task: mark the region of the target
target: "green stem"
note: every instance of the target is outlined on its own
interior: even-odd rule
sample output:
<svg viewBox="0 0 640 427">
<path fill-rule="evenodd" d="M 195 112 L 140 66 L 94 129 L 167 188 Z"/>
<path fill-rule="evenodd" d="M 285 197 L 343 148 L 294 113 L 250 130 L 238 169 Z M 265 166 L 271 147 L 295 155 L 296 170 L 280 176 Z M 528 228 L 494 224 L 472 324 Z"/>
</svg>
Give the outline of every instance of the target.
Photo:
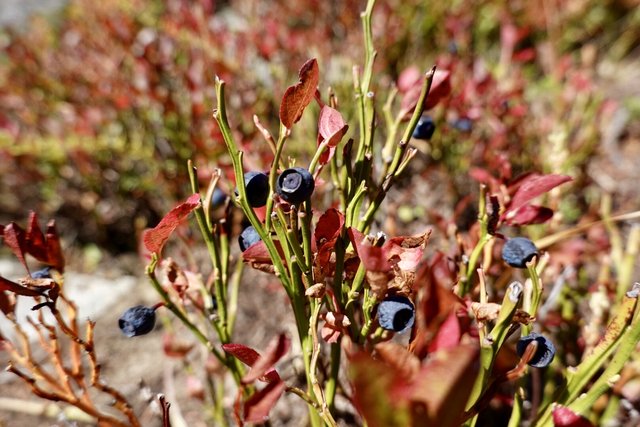
<svg viewBox="0 0 640 427">
<path fill-rule="evenodd" d="M 330 364 L 330 370 L 329 375 L 325 382 L 325 398 L 330 412 L 333 412 L 335 408 L 335 398 L 341 361 L 341 347 L 339 343 L 331 343 Z"/>
<path fill-rule="evenodd" d="M 273 210 L 273 204 L 274 200 L 272 196 L 275 192 L 277 177 L 277 172 L 280 159 L 288 133 L 287 129 L 281 122 L 280 126 L 278 140 L 276 146 L 276 152 L 271 167 L 269 177 L 269 197 L 267 198 L 265 220 L 265 228 L 268 232 L 271 227 L 271 214 Z"/>
<path fill-rule="evenodd" d="M 229 298 L 228 302 L 229 306 L 228 313 L 228 323 L 229 337 L 233 336 L 233 331 L 235 326 L 235 322 L 237 313 L 239 290 L 243 272 L 244 268 L 244 263 L 239 259 L 236 263 L 235 270 L 231 284 L 231 289 Z"/>
<path fill-rule="evenodd" d="M 218 305 L 218 315 L 217 320 L 212 320 L 217 326 L 216 328 L 223 344 L 228 343 L 230 339 L 228 328 L 226 290 L 221 276 L 221 260 L 218 248 L 212 230 L 207 226 L 204 211 L 202 204 L 195 209 L 194 213 L 202 235 L 208 250 L 211 262 L 214 269 L 214 292 Z M 196 172 L 190 160 L 188 162 L 188 171 L 191 183 L 192 190 L 194 194 L 199 194 L 199 188 L 197 180 Z"/>
<path fill-rule="evenodd" d="M 566 386 L 558 390 L 555 401 L 566 406 L 573 402 L 580 394 L 584 388 L 607 362 L 612 354 L 620 352 L 615 350 L 622 342 L 624 346 L 631 345 L 635 346 L 637 342 L 631 342 L 626 338 L 628 327 L 633 317 L 634 328 L 638 328 L 637 298 L 638 286 L 634 286 L 633 290 L 626 294 L 614 318 L 608 326 L 603 339 L 598 344 L 583 360 L 577 367 L 565 370 Z M 535 426 L 550 425 L 553 408 L 548 404 Z"/>
<path fill-rule="evenodd" d="M 513 282 L 508 288 L 503 300 L 499 314 L 495 325 L 491 331 L 480 345 L 480 371 L 467 402 L 466 411 L 470 411 L 477 402 L 481 399 L 484 392 L 487 387 L 493 366 L 498 353 L 508 335 L 512 322 L 512 318 L 520 301 L 522 296 L 523 286 L 518 282 Z"/>
</svg>

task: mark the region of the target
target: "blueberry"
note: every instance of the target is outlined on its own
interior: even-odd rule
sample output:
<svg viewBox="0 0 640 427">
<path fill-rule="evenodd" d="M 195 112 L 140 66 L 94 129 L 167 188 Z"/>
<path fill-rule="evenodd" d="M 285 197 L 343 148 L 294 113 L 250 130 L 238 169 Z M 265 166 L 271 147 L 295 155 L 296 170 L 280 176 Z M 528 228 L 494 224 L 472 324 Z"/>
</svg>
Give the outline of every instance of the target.
<svg viewBox="0 0 640 427">
<path fill-rule="evenodd" d="M 243 230 L 239 236 L 238 241 L 241 251 L 243 252 L 251 246 L 261 240 L 260 236 L 256 230 L 253 226 L 249 226 Z"/>
<path fill-rule="evenodd" d="M 278 177 L 276 185 L 276 191 L 282 199 L 291 204 L 299 204 L 301 203 L 310 197 L 314 190 L 315 184 L 314 178 L 308 170 L 300 167 L 296 167 L 294 168 L 286 169 Z"/>
<path fill-rule="evenodd" d="M 538 255 L 538 251 L 534 243 L 529 239 L 522 237 L 516 237 L 508 240 L 503 247 L 502 252 L 502 259 L 511 266 L 517 268 L 526 268 L 526 263 L 532 260 L 536 256 Z"/>
<path fill-rule="evenodd" d="M 431 139 L 435 131 L 436 126 L 433 120 L 430 116 L 425 115 L 420 118 L 415 128 L 412 136 L 416 139 L 429 140 Z"/>
<path fill-rule="evenodd" d="M 461 132 L 465 132 L 466 133 L 471 132 L 473 123 L 471 119 L 464 117 L 458 119 L 453 122 L 453 127 L 456 129 Z"/>
<path fill-rule="evenodd" d="M 378 319 L 380 326 L 384 329 L 402 333 L 411 328 L 415 319 L 415 310 L 414 306 L 410 300 L 403 296 L 391 296 L 384 299 L 378 306 Z"/>
<path fill-rule="evenodd" d="M 529 343 L 535 340 L 538 345 L 536 352 L 531 359 L 528 364 L 533 367 L 540 368 L 546 367 L 551 363 L 554 358 L 556 351 L 554 344 L 548 339 L 542 335 L 537 333 L 533 333 L 520 338 L 516 346 L 516 350 L 519 356 L 522 357 Z"/>
<path fill-rule="evenodd" d="M 123 334 L 128 337 L 138 336 L 147 334 L 154 328 L 155 322 L 155 309 L 145 306 L 140 305 L 129 308 L 125 311 L 118 321 L 118 324 Z"/>
<path fill-rule="evenodd" d="M 269 192 L 269 187 L 268 176 L 261 172 L 251 171 L 244 174 L 244 179 L 246 191 L 247 199 L 248 202 L 251 207 L 261 207 L 265 205 Z M 238 195 L 238 191 L 236 188 L 235 194 Z"/>
<path fill-rule="evenodd" d="M 31 273 L 31 277 L 34 279 L 42 279 L 51 278 L 51 274 L 50 273 L 51 267 L 46 267 L 42 269 Z"/>
<path fill-rule="evenodd" d="M 220 189 L 216 187 L 213 192 L 211 200 L 211 207 L 212 209 L 216 209 L 223 206 L 225 204 L 227 197 L 225 193 Z"/>
</svg>

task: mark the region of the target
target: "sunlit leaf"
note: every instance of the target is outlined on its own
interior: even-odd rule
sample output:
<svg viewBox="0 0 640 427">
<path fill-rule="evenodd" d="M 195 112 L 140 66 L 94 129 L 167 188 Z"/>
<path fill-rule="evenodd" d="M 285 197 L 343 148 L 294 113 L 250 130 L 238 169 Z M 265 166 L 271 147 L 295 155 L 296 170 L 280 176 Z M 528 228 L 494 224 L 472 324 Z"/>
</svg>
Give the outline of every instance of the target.
<svg viewBox="0 0 640 427">
<path fill-rule="evenodd" d="M 562 184 L 571 181 L 571 177 L 564 175 L 551 174 L 547 175 L 531 174 L 519 181 L 517 189 L 510 202 L 507 212 L 511 212 L 515 211 L 536 197 L 541 195 Z"/>
<path fill-rule="evenodd" d="M 299 82 L 291 86 L 285 91 L 280 108 L 279 114 L 280 120 L 285 127 L 292 128 L 293 124 L 299 121 L 305 108 L 313 100 L 319 79 L 319 68 L 315 58 L 307 61 L 301 68 L 299 72 Z"/>
<path fill-rule="evenodd" d="M 164 217 L 157 226 L 144 232 L 143 239 L 145 246 L 149 252 L 159 254 L 171 234 L 180 224 L 200 203 L 200 194 L 193 194 L 184 202 L 175 207 L 168 213 Z"/>
</svg>

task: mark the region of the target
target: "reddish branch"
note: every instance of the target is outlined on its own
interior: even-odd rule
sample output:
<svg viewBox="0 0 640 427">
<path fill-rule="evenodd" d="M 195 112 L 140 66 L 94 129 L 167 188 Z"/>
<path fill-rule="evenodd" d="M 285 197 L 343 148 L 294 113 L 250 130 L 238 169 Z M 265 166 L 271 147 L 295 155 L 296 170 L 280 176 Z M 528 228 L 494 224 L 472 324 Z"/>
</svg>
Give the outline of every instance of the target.
<svg viewBox="0 0 640 427">
<path fill-rule="evenodd" d="M 76 407 L 96 419 L 99 425 L 107 425 L 117 427 L 141 427 L 140 423 L 127 399 L 118 391 L 102 382 L 100 377 L 101 369 L 95 349 L 93 335 L 95 323 L 87 319 L 84 339 L 80 335 L 80 329 L 78 325 L 76 306 L 60 293 L 58 298 L 67 308 L 67 317 L 63 316 L 54 303 L 39 304 L 39 308 L 49 307 L 55 319 L 55 326 L 46 323 L 41 311 L 37 322 L 31 319 L 29 321 L 36 331 L 39 345 L 47 353 L 44 362 L 37 362 L 33 356 L 31 345 L 26 334 L 20 325 L 11 317 L 19 342 L 19 347 L 9 342 L 4 342 L 11 359 L 6 370 L 13 373 L 29 385 L 33 394 L 48 400 L 65 402 Z M 95 404 L 96 391 L 107 396 L 113 401 L 112 405 L 122 416 L 117 416 L 106 412 Z M 63 354 L 60 339 L 70 342 L 68 354 Z"/>
</svg>

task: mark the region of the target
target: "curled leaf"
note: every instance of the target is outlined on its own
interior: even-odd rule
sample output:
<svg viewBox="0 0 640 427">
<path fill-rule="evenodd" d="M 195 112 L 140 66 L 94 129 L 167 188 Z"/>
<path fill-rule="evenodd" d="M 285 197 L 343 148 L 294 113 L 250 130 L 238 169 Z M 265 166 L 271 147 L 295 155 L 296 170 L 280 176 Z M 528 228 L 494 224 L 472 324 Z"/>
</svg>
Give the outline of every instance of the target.
<svg viewBox="0 0 640 427">
<path fill-rule="evenodd" d="M 143 241 L 147 250 L 152 253 L 160 253 L 164 245 L 171 234 L 180 224 L 200 203 L 200 194 L 193 194 L 184 202 L 175 207 L 168 213 L 165 216 L 156 227 L 146 230 L 143 234 Z"/>
<path fill-rule="evenodd" d="M 285 127 L 290 129 L 295 123 L 299 121 L 305 108 L 314 98 L 319 79 L 319 68 L 315 58 L 307 61 L 301 68 L 299 72 L 299 82 L 289 87 L 284 93 L 279 112 L 280 121 Z"/>
<path fill-rule="evenodd" d="M 331 159 L 335 153 L 336 146 L 338 145 L 348 130 L 348 126 L 338 111 L 326 105 L 322 107 L 319 117 L 318 124 L 318 146 L 322 143 L 326 141 L 328 146 L 320 157 L 319 161 L 321 165 L 327 164 Z"/>
<path fill-rule="evenodd" d="M 348 129 L 348 126 L 339 112 L 331 107 L 324 105 L 320 112 L 318 124 L 319 137 L 319 141 L 327 141 L 330 147 L 334 147 L 337 146 Z"/>
<path fill-rule="evenodd" d="M 4 227 L 3 236 L 4 242 L 11 250 L 25 268 L 29 271 L 25 258 L 25 254 L 27 251 L 26 236 L 24 230 L 18 225 L 12 222 L 10 224 Z"/>
</svg>

